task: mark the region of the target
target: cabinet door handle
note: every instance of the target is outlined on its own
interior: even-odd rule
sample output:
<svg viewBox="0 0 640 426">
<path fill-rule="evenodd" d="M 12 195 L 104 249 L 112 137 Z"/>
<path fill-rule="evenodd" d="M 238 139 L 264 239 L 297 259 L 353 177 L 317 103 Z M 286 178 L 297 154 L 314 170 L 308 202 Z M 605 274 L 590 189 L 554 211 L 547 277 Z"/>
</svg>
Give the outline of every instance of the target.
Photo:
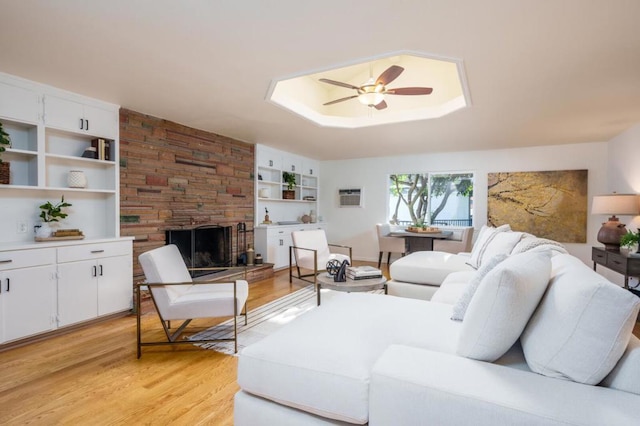
<svg viewBox="0 0 640 426">
<path fill-rule="evenodd" d="M 92 254 L 103 253 L 104 251 L 104 249 L 100 249 L 102 250 L 92 250 L 91 252 Z"/>
<path fill-rule="evenodd" d="M 308 174 L 313 175 L 313 169 L 310 169 L 310 173 Z"/>
<path fill-rule="evenodd" d="M 80 129 L 83 130 L 84 130 L 84 119 L 82 118 L 80 118 Z"/>
<path fill-rule="evenodd" d="M 12 261 L 12 259 L 8 259 L 6 260 L 0 260 L 0 264 L 2 264 L 11 263 Z"/>
<path fill-rule="evenodd" d="M 279 245 L 282 246 L 283 246 L 283 239 L 280 239 L 279 241 Z"/>
<path fill-rule="evenodd" d="M 93 277 L 97 277 L 97 268 L 98 267 L 94 266 L 91 268 L 93 269 L 93 273 L 92 275 Z"/>
<path fill-rule="evenodd" d="M 89 120 L 87 120 L 89 119 L 85 120 L 86 124 L 86 129 L 84 129 L 88 131 L 89 129 Z"/>
<path fill-rule="evenodd" d="M 273 167 L 273 160 L 269 160 L 269 166 L 272 167 Z"/>
<path fill-rule="evenodd" d="M 292 171 L 295 171 L 295 165 L 292 165 L 291 168 Z"/>
<path fill-rule="evenodd" d="M 99 275 L 102 276 L 103 276 L 103 265 L 100 265 L 99 267 L 100 271 Z"/>
<path fill-rule="evenodd" d="M 6 291 L 9 292 L 10 290 L 10 278 L 7 278 L 7 284 Z"/>
</svg>

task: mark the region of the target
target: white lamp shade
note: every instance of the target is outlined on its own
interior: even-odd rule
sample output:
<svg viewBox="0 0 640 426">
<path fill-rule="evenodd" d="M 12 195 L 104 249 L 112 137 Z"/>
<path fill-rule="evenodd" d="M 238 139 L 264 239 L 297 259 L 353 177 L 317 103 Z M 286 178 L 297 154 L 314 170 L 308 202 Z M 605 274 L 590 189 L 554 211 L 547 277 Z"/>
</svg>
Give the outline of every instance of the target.
<svg viewBox="0 0 640 426">
<path fill-rule="evenodd" d="M 608 195 L 594 196 L 592 204 L 592 214 L 615 215 L 632 215 L 634 216 L 640 214 L 640 197 L 635 194 L 614 194 Z"/>
</svg>

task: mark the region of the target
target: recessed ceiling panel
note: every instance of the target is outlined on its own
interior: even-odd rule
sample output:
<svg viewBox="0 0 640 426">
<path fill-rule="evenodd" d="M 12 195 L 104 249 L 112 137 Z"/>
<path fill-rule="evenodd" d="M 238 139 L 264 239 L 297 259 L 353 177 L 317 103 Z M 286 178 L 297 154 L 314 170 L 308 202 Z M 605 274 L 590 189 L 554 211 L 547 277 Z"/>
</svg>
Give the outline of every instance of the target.
<svg viewBox="0 0 640 426">
<path fill-rule="evenodd" d="M 413 52 L 396 52 L 379 57 L 363 59 L 353 64 L 305 73 L 291 77 L 274 80 L 267 98 L 277 104 L 322 126 L 352 128 L 408 121 L 438 118 L 470 105 L 469 97 L 461 60 L 439 57 Z"/>
</svg>

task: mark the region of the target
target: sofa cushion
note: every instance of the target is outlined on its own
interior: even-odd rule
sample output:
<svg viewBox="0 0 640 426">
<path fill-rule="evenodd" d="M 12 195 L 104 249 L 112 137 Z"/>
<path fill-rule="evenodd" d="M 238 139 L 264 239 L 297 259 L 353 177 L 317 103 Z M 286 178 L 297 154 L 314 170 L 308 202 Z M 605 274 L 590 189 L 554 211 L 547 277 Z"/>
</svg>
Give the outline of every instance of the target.
<svg viewBox="0 0 640 426">
<path fill-rule="evenodd" d="M 609 375 L 599 384 L 602 386 L 615 389 L 640 395 L 640 340 L 636 336 L 632 335 L 628 345 L 623 355 Z"/>
<path fill-rule="evenodd" d="M 483 225 L 478 235 L 478 237 L 472 248 L 471 255 L 467 262 L 467 264 L 476 269 L 480 266 L 485 252 L 488 246 L 498 233 L 506 232 L 510 231 L 510 226 L 506 224 L 496 228 Z"/>
<path fill-rule="evenodd" d="M 476 274 L 476 271 L 470 270 L 472 271 L 465 271 L 453 272 L 447 276 L 430 300 L 434 302 L 443 303 L 454 305 L 461 296 L 464 293 L 470 282 Z"/>
<path fill-rule="evenodd" d="M 468 307 L 462 327 L 456 353 L 464 357 L 491 362 L 496 360 L 508 351 L 518 339 L 543 295 L 548 283 L 551 269 L 551 263 L 548 252 L 533 252 L 510 256 L 490 271 L 482 280 Z"/>
<path fill-rule="evenodd" d="M 631 293 L 610 282 L 592 270 L 578 259 L 568 254 L 560 254 L 552 257 L 553 272 L 547 292 L 527 326 L 521 338 L 524 354 L 531 369 L 537 373 L 553 377 L 564 378 L 587 384 L 597 384 L 613 369 L 627 347 L 640 306 L 640 300 Z"/>
<path fill-rule="evenodd" d="M 482 265 L 468 283 L 463 294 L 458 298 L 453 307 L 451 320 L 462 321 L 471 300 L 482 280 L 494 267 L 507 258 L 507 254 L 498 254 L 482 264 Z"/>
<path fill-rule="evenodd" d="M 461 324 L 450 321 L 451 306 L 418 300 L 360 293 L 333 293 L 331 298 L 324 298 L 321 306 L 305 314 L 258 342 L 245 348 L 239 356 L 238 383 L 243 390 L 279 403 L 328 418 L 362 424 L 368 421 L 370 376 L 374 363 L 390 344 L 398 343 L 450 353 L 454 352 Z"/>
<path fill-rule="evenodd" d="M 450 273 L 458 271 L 473 270 L 470 266 L 466 264 L 467 256 L 442 252 L 426 251 L 414 252 L 395 261 L 390 266 L 390 275 L 394 281 L 418 284 L 436 285 L 439 286 Z"/>
</svg>

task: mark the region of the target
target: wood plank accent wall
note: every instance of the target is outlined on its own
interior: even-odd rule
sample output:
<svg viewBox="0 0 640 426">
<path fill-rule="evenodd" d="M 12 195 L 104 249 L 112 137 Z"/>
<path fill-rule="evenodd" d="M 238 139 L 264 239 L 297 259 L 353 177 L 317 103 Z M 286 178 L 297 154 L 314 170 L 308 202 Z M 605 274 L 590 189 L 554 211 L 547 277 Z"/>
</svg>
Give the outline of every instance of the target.
<svg viewBox="0 0 640 426">
<path fill-rule="evenodd" d="M 245 222 L 247 230 L 253 229 L 254 209 L 254 173 L 255 145 L 239 141 L 126 109 L 120 109 L 120 183 L 121 235 L 136 237 L 133 244 L 134 258 L 134 282 L 142 280 L 144 275 L 137 261 L 139 254 L 165 244 L 165 229 L 190 228 L 201 225 L 234 226 L 233 237 L 233 259 L 237 259 L 236 240 L 238 222 Z M 247 243 L 253 243 L 253 233 L 247 233 Z"/>
</svg>

